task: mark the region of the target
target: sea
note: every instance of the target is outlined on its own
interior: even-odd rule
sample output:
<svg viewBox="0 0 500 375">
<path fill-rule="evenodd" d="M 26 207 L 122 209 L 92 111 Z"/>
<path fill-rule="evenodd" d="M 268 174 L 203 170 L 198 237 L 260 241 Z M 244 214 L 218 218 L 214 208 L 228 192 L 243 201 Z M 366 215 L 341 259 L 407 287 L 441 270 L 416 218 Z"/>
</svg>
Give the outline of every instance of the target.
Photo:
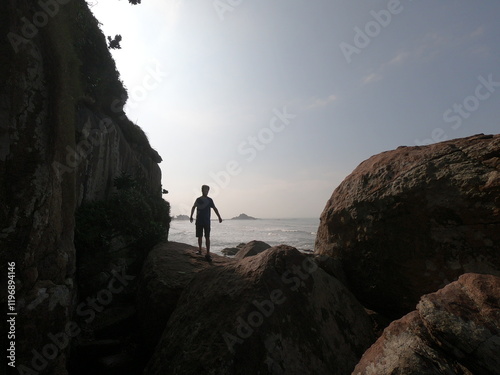
<svg viewBox="0 0 500 375">
<path fill-rule="evenodd" d="M 313 250 L 317 231 L 319 224 L 319 218 L 303 218 L 299 219 L 284 219 L 224 220 L 221 224 L 216 220 L 212 220 L 210 237 L 211 241 L 211 252 L 222 255 L 221 250 L 225 248 L 235 247 L 241 243 L 247 243 L 253 240 L 257 240 L 265 242 L 272 246 L 283 244 L 292 246 L 302 251 Z M 171 221 L 168 239 L 170 241 L 186 243 L 197 247 L 197 239 L 195 236 L 195 224 L 187 220 L 177 220 L 175 219 Z M 203 240 L 203 247 L 205 247 L 205 240 Z"/>
</svg>

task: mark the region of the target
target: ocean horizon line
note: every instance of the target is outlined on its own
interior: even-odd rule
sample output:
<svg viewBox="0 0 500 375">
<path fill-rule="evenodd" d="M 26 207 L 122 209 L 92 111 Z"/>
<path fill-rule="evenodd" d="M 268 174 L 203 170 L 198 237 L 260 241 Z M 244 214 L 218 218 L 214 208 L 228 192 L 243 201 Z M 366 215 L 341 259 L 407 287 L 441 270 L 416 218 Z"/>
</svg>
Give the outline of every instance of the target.
<svg viewBox="0 0 500 375">
<path fill-rule="evenodd" d="M 232 217 L 230 218 L 224 218 L 223 216 L 223 221 L 243 221 L 264 220 L 320 220 L 320 217 L 253 217 L 253 219 L 236 219 Z M 172 216 L 173 221 L 174 220 L 190 220 L 188 219 L 177 219 L 176 216 L 187 216 L 189 215 L 185 215 L 179 214 L 181 215 Z M 216 218 L 211 218 L 211 221 L 218 221 L 218 219 Z M 193 218 L 194 222 L 195 218 Z"/>
</svg>

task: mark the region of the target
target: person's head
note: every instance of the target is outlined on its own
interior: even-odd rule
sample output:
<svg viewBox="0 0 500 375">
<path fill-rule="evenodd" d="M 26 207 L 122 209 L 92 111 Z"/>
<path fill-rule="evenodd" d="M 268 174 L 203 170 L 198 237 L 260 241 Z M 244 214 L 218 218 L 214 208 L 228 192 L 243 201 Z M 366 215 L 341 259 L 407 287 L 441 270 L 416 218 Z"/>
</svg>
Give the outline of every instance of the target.
<svg viewBox="0 0 500 375">
<path fill-rule="evenodd" d="M 203 195 L 206 196 L 207 196 L 210 189 L 211 188 L 207 185 L 202 185 L 201 190 Z"/>
</svg>

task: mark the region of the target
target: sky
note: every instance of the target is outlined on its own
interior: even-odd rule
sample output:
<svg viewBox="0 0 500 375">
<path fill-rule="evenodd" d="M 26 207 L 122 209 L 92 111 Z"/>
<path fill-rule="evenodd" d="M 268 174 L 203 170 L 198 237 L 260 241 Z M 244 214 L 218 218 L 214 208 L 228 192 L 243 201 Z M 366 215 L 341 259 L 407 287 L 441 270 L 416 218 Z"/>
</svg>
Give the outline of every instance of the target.
<svg viewBox="0 0 500 375">
<path fill-rule="evenodd" d="M 318 218 L 335 188 L 363 161 L 376 154 L 402 146 L 423 145 L 480 133 L 497 134 L 500 128 L 500 1 L 442 0 L 438 1 L 386 0 L 143 0 L 141 5 L 131 5 L 125 0 L 88 1 L 105 35 L 122 35 L 121 49 L 111 51 L 129 95 L 126 111 L 129 118 L 144 129 L 152 146 L 162 157 L 162 186 L 170 192 L 163 197 L 171 203 L 173 216 L 189 213 L 203 183 L 211 186 L 210 194 L 223 217 L 228 219 L 242 213 L 261 218 Z"/>
</svg>

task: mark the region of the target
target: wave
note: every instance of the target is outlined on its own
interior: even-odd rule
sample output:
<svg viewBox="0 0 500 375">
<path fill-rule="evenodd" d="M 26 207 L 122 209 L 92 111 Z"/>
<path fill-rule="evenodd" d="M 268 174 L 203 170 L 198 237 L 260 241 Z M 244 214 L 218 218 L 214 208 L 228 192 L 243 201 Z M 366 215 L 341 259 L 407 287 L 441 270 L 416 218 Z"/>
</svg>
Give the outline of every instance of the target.
<svg viewBox="0 0 500 375">
<path fill-rule="evenodd" d="M 260 219 L 262 220 L 249 221 L 227 220 L 221 224 L 217 223 L 212 223 L 211 242 L 211 248 L 215 253 L 219 253 L 224 247 L 234 247 L 241 243 L 247 243 L 253 240 L 260 240 L 266 242 L 272 246 L 281 244 L 285 244 L 296 247 L 298 249 L 313 249 L 316 235 L 317 223 L 310 220 L 272 220 Z M 188 221 L 173 221 L 170 228 L 169 240 L 197 245 L 197 241 L 195 237 L 195 229 L 194 225 Z"/>
</svg>

